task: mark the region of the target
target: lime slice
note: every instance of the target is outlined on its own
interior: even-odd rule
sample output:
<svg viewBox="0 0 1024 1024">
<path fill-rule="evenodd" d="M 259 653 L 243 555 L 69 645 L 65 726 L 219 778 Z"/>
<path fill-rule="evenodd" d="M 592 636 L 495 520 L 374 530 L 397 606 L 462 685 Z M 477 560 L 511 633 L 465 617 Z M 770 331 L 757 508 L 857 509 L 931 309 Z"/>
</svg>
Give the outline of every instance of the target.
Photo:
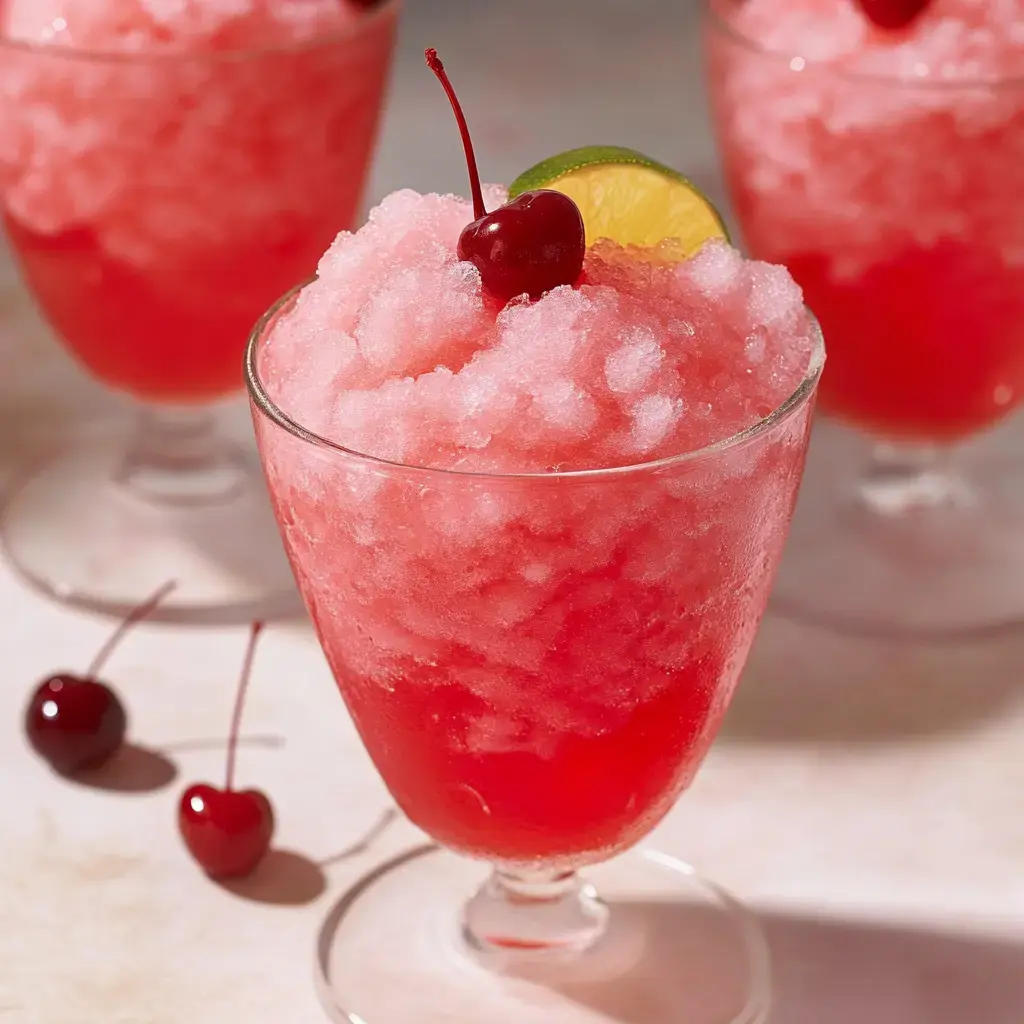
<svg viewBox="0 0 1024 1024">
<path fill-rule="evenodd" d="M 551 189 L 568 195 L 579 207 L 585 224 L 587 245 L 591 246 L 600 239 L 609 239 L 619 244 L 653 248 L 671 239 L 678 244 L 669 247 L 685 258 L 694 254 L 710 238 L 729 239 L 723 221 L 711 202 L 687 179 L 677 172 L 633 150 L 609 146 L 590 146 L 566 152 L 548 159 L 520 175 L 510 188 L 510 199 L 534 189 Z"/>
</svg>

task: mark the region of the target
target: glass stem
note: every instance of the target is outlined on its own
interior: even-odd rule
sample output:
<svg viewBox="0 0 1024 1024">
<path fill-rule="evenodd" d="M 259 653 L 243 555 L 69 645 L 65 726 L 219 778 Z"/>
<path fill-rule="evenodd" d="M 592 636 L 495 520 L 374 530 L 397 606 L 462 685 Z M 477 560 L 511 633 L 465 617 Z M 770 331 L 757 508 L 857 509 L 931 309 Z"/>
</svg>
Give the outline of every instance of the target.
<svg viewBox="0 0 1024 1024">
<path fill-rule="evenodd" d="M 470 946 L 481 953 L 535 952 L 587 949 L 600 937 L 606 927 L 608 910 L 591 886 L 587 885 L 575 871 L 513 870 L 497 866 L 487 881 L 466 905 L 463 918 L 463 933 Z"/>
<path fill-rule="evenodd" d="M 887 516 L 901 516 L 919 509 L 956 508 L 972 503 L 973 496 L 968 484 L 957 474 L 952 465 L 951 452 L 949 448 L 920 444 L 877 443 L 873 448 L 868 462 L 858 482 L 858 498 L 874 513 Z"/>
<path fill-rule="evenodd" d="M 246 478 L 244 453 L 237 446 L 223 436 L 218 428 L 217 417 L 211 409 L 201 406 L 145 406 L 139 412 L 135 431 L 117 474 L 117 481 L 135 496 L 155 504 L 197 505 L 219 503 L 235 494 Z"/>
</svg>

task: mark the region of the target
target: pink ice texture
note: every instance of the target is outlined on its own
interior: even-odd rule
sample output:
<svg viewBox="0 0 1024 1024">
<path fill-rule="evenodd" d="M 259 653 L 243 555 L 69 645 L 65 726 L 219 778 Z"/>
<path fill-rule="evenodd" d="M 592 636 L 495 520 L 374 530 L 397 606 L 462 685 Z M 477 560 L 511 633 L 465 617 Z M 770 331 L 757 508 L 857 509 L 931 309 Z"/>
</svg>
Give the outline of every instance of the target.
<svg viewBox="0 0 1024 1024">
<path fill-rule="evenodd" d="M 1024 139 L 1024 0 L 935 0 L 906 30 L 894 32 L 877 29 L 851 0 L 712 0 L 736 34 L 754 45 L 737 44 L 735 35 L 714 32 L 709 38 L 712 85 L 726 158 L 748 194 L 748 228 L 758 237 L 758 250 L 781 260 L 810 250 L 831 254 L 832 273 L 840 279 L 854 279 L 907 244 L 929 250 L 946 238 L 991 250 L 1013 267 L 1024 264 L 1019 207 L 1020 156 Z"/>
<path fill-rule="evenodd" d="M 346 0 L 0 0 L 0 24 L 4 37 L 39 44 L 66 46 L 93 50 L 143 52 L 155 49 L 223 50 L 284 44 L 337 30 L 361 16 L 355 7 Z"/>
<path fill-rule="evenodd" d="M 582 285 L 555 289 L 536 301 L 519 299 L 502 308 L 487 296 L 475 267 L 456 258 L 460 230 L 472 220 L 471 206 L 462 199 L 404 190 L 387 197 L 358 232 L 341 234 L 320 262 L 318 277 L 277 322 L 262 354 L 260 370 L 272 400 L 301 425 L 352 450 L 393 462 L 474 472 L 539 472 L 633 465 L 699 449 L 749 428 L 784 402 L 805 377 L 817 338 L 799 289 L 784 268 L 746 260 L 725 242 L 710 241 L 689 261 L 673 263 L 602 241 L 588 253 Z M 489 210 L 506 200 L 503 189 L 487 189 Z"/>
<path fill-rule="evenodd" d="M 89 230 L 110 257 L 147 270 L 193 265 L 218 247 L 243 248 L 287 239 L 321 214 L 328 195 L 354 208 L 380 101 L 381 79 L 388 62 L 394 19 L 381 17 L 356 34 L 345 28 L 368 17 L 341 0 L 0 0 L 0 31 L 36 46 L 9 49 L 0 65 L 0 195 L 7 214 L 40 235 L 57 235 L 68 230 Z M 243 51 L 246 59 L 193 59 L 193 55 L 228 50 Z"/>
<path fill-rule="evenodd" d="M 712 0 L 739 32 L 766 48 L 786 54 L 797 54 L 810 61 L 826 61 L 856 73 L 905 78 L 910 81 L 931 80 L 997 79 L 1024 75 L 1024 4 L 1019 0 L 933 0 L 907 30 L 896 32 L 879 29 L 863 13 L 855 0 Z"/>
</svg>

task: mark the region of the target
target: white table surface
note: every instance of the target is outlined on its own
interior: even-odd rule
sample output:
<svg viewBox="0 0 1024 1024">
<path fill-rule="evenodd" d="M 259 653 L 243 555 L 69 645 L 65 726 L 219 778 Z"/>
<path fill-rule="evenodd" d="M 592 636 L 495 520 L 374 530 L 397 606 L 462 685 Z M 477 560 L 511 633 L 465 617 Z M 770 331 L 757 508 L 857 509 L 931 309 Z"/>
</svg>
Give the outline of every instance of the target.
<svg viewBox="0 0 1024 1024">
<path fill-rule="evenodd" d="M 38 597 L 0 565 L 0 787 L 5 803 L 0 831 L 0 1019 L 5 1024 L 311 1024 L 323 1019 L 311 983 L 314 936 L 332 900 L 367 867 L 420 838 L 411 825 L 395 820 L 364 850 L 338 857 L 374 829 L 390 803 L 349 723 L 316 642 L 305 625 L 273 627 L 263 639 L 246 717 L 238 780 L 267 790 L 279 814 L 278 851 L 252 881 L 232 892 L 207 882 L 184 853 L 174 826 L 176 800 L 186 783 L 221 779 L 224 737 L 246 630 L 144 626 L 123 646 L 108 672 L 129 705 L 133 740 L 170 758 L 180 775 L 169 781 L 154 755 L 130 754 L 164 786 L 142 794 L 87 788 L 56 779 L 30 754 L 20 728 L 29 688 L 58 667 L 81 666 L 110 629 L 110 622 L 78 615 Z M 692 861 L 764 912 L 775 959 L 779 998 L 772 1024 L 1021 1024 L 1024 1020 L 1024 633 L 968 644 L 902 646 L 837 638 L 768 617 L 725 728 L 695 786 L 653 837 L 654 844 Z M 614 141 L 650 151 L 715 186 L 714 157 L 703 109 L 692 3 L 607 0 L 411 1 L 372 196 L 399 186 L 462 191 L 464 169 L 453 122 L 420 62 L 423 45 L 436 45 L 445 57 L 473 122 L 486 178 L 506 180 L 535 159 L 586 141 Z M 0 483 L 37 448 L 73 428 L 116 421 L 121 408 L 74 369 L 31 311 L 5 257 L 0 288 Z"/>
</svg>

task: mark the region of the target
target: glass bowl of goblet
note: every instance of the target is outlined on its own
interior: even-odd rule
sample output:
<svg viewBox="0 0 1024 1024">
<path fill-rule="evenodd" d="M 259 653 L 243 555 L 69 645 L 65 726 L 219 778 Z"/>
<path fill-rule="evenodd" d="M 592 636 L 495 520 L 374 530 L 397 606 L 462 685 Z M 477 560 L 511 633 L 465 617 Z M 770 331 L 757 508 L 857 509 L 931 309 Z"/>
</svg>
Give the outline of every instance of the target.
<svg viewBox="0 0 1024 1024">
<path fill-rule="evenodd" d="M 3 512 L 2 541 L 9 560 L 22 575 L 51 596 L 98 611 L 121 614 L 168 578 L 179 584 L 158 615 L 245 617 L 298 603 L 251 444 L 222 427 L 221 404 L 245 391 L 239 365 L 251 324 L 281 292 L 312 271 L 335 234 L 354 225 L 374 148 L 400 8 L 393 0 L 356 13 L 336 29 L 254 47 L 187 50 L 175 46 L 101 53 L 58 37 L 47 43 L 0 39 L 0 214 L 24 280 L 45 318 L 86 373 L 128 399 L 134 412 L 130 428 L 91 432 L 25 473 Z"/>
<path fill-rule="evenodd" d="M 440 470 L 382 461 L 320 436 L 274 403 L 283 368 L 267 362 L 268 340 L 295 304 L 298 291 L 283 299 L 254 330 L 247 355 L 247 376 L 257 440 L 282 537 L 317 635 L 364 744 L 400 808 L 437 843 L 388 862 L 345 894 L 323 926 L 316 962 L 322 1001 L 333 1020 L 355 1024 L 591 1022 L 612 1019 L 695 1024 L 754 1024 L 764 1019 L 769 997 L 765 948 L 755 919 L 722 890 L 670 856 L 648 850 L 628 854 L 668 812 L 695 775 L 719 727 L 764 609 L 801 478 L 814 394 L 824 355 L 819 343 L 794 394 L 746 431 L 702 450 L 627 468 L 507 475 Z"/>
</svg>

